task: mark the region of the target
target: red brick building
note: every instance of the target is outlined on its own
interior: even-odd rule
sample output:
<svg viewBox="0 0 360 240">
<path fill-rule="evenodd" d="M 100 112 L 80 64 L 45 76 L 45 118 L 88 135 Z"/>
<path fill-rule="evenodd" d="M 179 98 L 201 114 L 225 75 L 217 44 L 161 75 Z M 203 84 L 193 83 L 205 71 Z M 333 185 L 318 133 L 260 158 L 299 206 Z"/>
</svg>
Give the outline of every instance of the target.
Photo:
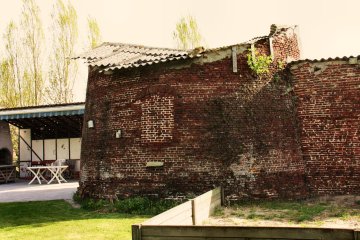
<svg viewBox="0 0 360 240">
<path fill-rule="evenodd" d="M 272 25 L 269 36 L 255 38 L 245 43 L 214 49 L 205 50 L 201 48 L 190 51 L 185 51 L 112 43 L 105 43 L 92 51 L 82 55 L 90 65 L 84 121 L 81 159 L 82 168 L 79 192 L 83 196 L 99 198 L 112 198 L 136 195 L 174 196 L 179 194 L 200 193 L 218 185 L 224 185 L 228 198 L 300 198 L 312 194 L 360 192 L 359 183 L 359 85 L 358 64 L 348 64 L 348 58 L 332 66 L 332 60 L 321 62 L 299 61 L 300 53 L 297 28 Z M 272 56 L 272 62 L 268 73 L 259 78 L 249 67 L 246 54 L 255 54 L 254 48 L 264 55 Z M 292 61 L 288 68 L 283 66 Z"/>
<path fill-rule="evenodd" d="M 291 63 L 290 67 L 294 83 L 293 84 L 294 93 L 297 98 L 297 113 L 299 121 L 300 137 L 300 141 L 303 159 L 306 164 L 306 182 L 311 193 L 320 194 L 343 194 L 360 193 L 360 67 L 358 57 L 345 57 L 325 60 L 307 60 Z"/>
</svg>

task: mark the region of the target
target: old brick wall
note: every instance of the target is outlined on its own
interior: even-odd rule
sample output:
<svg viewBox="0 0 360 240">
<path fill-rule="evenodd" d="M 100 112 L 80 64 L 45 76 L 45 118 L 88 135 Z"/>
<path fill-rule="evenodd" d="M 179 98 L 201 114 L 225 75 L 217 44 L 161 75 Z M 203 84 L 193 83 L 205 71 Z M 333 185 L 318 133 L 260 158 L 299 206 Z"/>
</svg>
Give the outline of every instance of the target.
<svg viewBox="0 0 360 240">
<path fill-rule="evenodd" d="M 307 182 L 313 194 L 351 194 L 360 193 L 360 89 L 360 71 L 359 64 L 349 64 L 348 61 L 334 61 L 331 60 L 322 62 L 307 62 L 295 64 L 291 69 L 294 80 L 294 90 L 298 100 L 298 113 L 301 130 L 301 141 L 303 156 L 306 163 Z"/>
<path fill-rule="evenodd" d="M 305 185 L 304 164 L 298 139 L 298 127 L 293 93 L 288 91 L 289 87 L 288 83 L 280 79 L 274 80 L 273 74 L 278 67 L 278 63 L 289 58 L 296 59 L 300 56 L 296 37 L 293 33 L 280 33 L 273 37 L 275 59 L 272 68 L 272 73 L 260 79 L 255 77 L 247 65 L 244 46 L 238 47 L 238 73 L 232 72 L 231 48 L 207 53 L 200 59 L 118 71 L 110 75 L 101 74 L 95 69 L 90 69 L 87 93 L 85 121 L 93 120 L 96 127 L 89 129 L 84 123 L 81 160 L 82 168 L 79 193 L 83 195 L 98 198 L 109 198 L 122 197 L 137 194 L 154 194 L 162 196 L 172 196 L 177 194 L 200 193 L 220 184 L 225 186 L 227 196 L 234 198 L 296 198 L 306 196 L 308 191 Z M 260 52 L 270 54 L 269 40 L 260 40 L 256 45 Z M 147 162 L 164 162 L 164 167 L 146 167 Z M 115 138 L 115 133 L 119 129 L 123 130 L 121 139 Z M 216 60 L 212 60 L 222 54 L 225 56 Z"/>
</svg>

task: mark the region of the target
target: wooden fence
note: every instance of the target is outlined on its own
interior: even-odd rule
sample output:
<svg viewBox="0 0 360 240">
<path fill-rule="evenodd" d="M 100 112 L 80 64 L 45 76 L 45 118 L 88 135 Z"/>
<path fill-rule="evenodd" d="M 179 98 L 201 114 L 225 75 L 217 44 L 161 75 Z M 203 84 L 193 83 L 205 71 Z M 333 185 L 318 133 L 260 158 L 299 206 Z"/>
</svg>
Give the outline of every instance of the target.
<svg viewBox="0 0 360 240">
<path fill-rule="evenodd" d="M 228 240 L 232 239 L 241 240 L 250 239 L 265 240 L 270 239 L 275 240 L 277 239 L 288 240 L 360 240 L 360 230 L 348 229 L 316 228 L 280 227 L 252 227 L 230 226 L 201 226 L 202 222 L 208 218 L 214 211 L 214 210 L 224 202 L 224 197 L 222 188 L 217 188 L 158 215 L 140 224 L 132 226 L 132 239 L 135 240 L 200 240 L 211 239 Z"/>
<path fill-rule="evenodd" d="M 222 188 L 219 187 L 197 197 L 182 204 L 160 214 L 142 223 L 142 225 L 196 225 L 200 224 L 210 216 L 214 211 L 217 207 L 221 206 L 223 199 L 223 193 Z"/>
<path fill-rule="evenodd" d="M 132 225 L 133 240 L 163 240 L 167 239 L 176 240 L 215 240 L 213 239 L 222 240 L 229 240 L 233 239 L 240 240 L 261 240 L 275 240 L 277 239 L 288 240 L 360 240 L 360 230 L 358 231 L 351 229 L 310 228 L 300 228 L 278 227 L 251 227 L 229 226 L 154 226 Z"/>
</svg>

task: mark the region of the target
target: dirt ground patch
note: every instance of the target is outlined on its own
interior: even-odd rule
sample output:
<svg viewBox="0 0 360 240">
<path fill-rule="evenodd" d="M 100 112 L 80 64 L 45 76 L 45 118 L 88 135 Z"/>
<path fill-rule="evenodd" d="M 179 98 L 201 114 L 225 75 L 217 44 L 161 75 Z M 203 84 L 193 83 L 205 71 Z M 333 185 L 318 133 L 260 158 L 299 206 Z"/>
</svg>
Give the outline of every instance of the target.
<svg viewBox="0 0 360 240">
<path fill-rule="evenodd" d="M 230 205 L 232 206 L 218 208 L 214 215 L 204 222 L 204 225 L 227 225 L 250 226 L 290 226 L 313 227 L 350 228 L 360 228 L 360 196 L 346 195 L 348 196 L 328 196 L 300 201 L 267 201 L 243 202 Z"/>
</svg>

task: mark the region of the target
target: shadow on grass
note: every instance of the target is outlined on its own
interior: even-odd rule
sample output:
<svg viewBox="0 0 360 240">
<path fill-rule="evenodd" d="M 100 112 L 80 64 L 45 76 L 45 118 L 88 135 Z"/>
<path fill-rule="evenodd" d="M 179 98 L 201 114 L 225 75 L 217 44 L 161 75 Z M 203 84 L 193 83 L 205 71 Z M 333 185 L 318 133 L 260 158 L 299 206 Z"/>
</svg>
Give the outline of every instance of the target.
<svg viewBox="0 0 360 240">
<path fill-rule="evenodd" d="M 115 213 L 104 213 L 80 209 L 75 209 L 68 203 L 62 200 L 54 200 L 52 201 L 21 202 L 13 203 L 0 203 L 0 228 L 21 226 L 24 225 L 30 225 L 33 227 L 40 227 L 48 224 L 63 221 L 87 220 L 92 219 L 116 219 L 120 220 L 122 219 L 127 220 L 148 218 L 152 216 L 144 216 Z"/>
</svg>

